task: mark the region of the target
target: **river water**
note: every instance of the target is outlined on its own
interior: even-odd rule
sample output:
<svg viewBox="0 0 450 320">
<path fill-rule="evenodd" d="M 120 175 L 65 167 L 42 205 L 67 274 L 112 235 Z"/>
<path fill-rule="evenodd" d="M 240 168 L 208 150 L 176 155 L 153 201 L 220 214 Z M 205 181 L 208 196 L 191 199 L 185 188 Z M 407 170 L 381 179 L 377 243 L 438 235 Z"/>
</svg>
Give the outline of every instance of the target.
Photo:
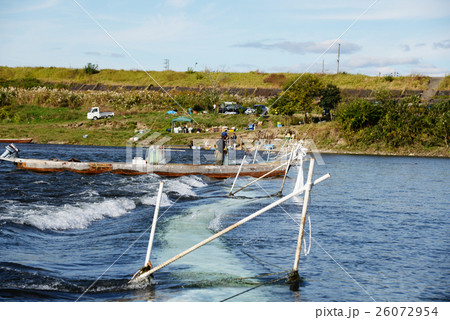
<svg viewBox="0 0 450 320">
<path fill-rule="evenodd" d="M 306 257 L 302 252 L 299 271 L 304 281 L 297 287 L 286 283 L 284 276 L 292 269 L 299 226 L 302 197 L 294 198 L 273 209 L 157 272 L 151 285 L 127 285 L 128 280 L 144 263 L 146 251 L 160 177 L 153 174 L 133 177 L 108 174 L 89 176 L 66 172 L 42 174 L 16 170 L 10 163 L 0 162 L 0 301 L 11 301 L 287 301 L 448 301 L 450 297 L 450 238 L 449 219 L 450 197 L 450 159 L 337 155 L 323 155 L 314 171 L 314 180 L 328 172 L 333 176 L 313 188 L 308 209 L 311 222 L 311 251 Z M 164 191 L 151 259 L 154 266 L 159 264 L 279 198 L 273 195 L 281 188 L 282 178 L 266 179 L 240 192 L 234 197 L 226 197 L 234 180 L 216 180 L 198 176 L 165 179 Z M 126 161 L 126 148 L 47 145 L 18 145 L 24 158 L 74 158 L 93 161 Z M 172 152 L 172 162 L 189 162 L 193 158 L 190 150 Z M 298 170 L 294 167 L 289 173 L 283 194 L 292 192 Z M 253 178 L 240 178 L 236 184 L 241 187 Z M 305 232 L 306 248 L 309 241 L 309 232 Z"/>
</svg>

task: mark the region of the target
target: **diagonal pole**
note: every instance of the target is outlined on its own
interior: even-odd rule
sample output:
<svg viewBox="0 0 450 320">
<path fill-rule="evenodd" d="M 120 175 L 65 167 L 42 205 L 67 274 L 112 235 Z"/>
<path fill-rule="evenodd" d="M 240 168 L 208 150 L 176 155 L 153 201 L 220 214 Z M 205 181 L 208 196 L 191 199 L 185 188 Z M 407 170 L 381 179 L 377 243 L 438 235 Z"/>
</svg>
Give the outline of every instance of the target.
<svg viewBox="0 0 450 320">
<path fill-rule="evenodd" d="M 230 196 L 234 194 L 232 192 L 239 175 L 243 165 L 245 161 L 246 155 L 244 155 L 243 160 L 242 158 L 241 164 L 239 168 L 235 178 L 233 182 L 232 186 L 229 193 L 229 197 Z"/>
<path fill-rule="evenodd" d="M 158 218 L 159 210 L 164 182 L 160 181 L 159 191 L 158 192 L 157 201 L 155 206 L 155 210 L 153 219 L 151 231 L 148 245 L 146 257 L 144 265 L 148 264 L 150 260 L 151 251 L 155 233 L 156 226 Z"/>
</svg>

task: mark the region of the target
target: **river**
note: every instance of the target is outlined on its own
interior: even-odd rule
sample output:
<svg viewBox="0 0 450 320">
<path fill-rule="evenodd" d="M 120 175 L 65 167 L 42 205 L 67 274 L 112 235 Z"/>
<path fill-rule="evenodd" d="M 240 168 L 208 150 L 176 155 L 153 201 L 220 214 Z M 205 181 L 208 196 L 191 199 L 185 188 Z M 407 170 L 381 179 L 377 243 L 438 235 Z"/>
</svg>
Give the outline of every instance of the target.
<svg viewBox="0 0 450 320">
<path fill-rule="evenodd" d="M 16 170 L 11 163 L 0 162 L 0 301 L 256 301 L 448 301 L 450 297 L 449 256 L 450 160 L 437 158 L 363 156 L 322 154 L 315 168 L 314 179 L 330 172 L 331 178 L 313 187 L 308 211 L 311 222 L 311 250 L 308 256 L 301 254 L 299 272 L 304 281 L 297 287 L 289 285 L 283 277 L 293 266 L 301 212 L 302 196 L 286 202 L 155 273 L 153 283 L 149 285 L 129 285 L 128 280 L 144 263 L 146 251 L 160 177 L 152 174 L 140 176 L 122 176 L 109 173 L 91 176 L 66 172 L 43 174 Z M 240 192 L 234 197 L 227 197 L 233 179 L 219 180 L 196 176 L 166 179 L 151 258 L 153 265 L 157 265 L 278 199 L 274 194 L 280 189 L 282 178 L 266 179 Z M 126 161 L 125 148 L 28 144 L 18 146 L 24 158 L 76 158 L 87 161 Z M 193 154 L 188 149 L 172 152 L 172 162 L 190 162 Z M 289 173 L 284 190 L 285 195 L 293 190 L 298 168 L 293 168 Z M 253 178 L 239 178 L 237 187 L 247 183 Z M 306 248 L 309 241 L 309 229 L 307 223 Z M 308 161 L 304 170 L 306 176 Z"/>
</svg>

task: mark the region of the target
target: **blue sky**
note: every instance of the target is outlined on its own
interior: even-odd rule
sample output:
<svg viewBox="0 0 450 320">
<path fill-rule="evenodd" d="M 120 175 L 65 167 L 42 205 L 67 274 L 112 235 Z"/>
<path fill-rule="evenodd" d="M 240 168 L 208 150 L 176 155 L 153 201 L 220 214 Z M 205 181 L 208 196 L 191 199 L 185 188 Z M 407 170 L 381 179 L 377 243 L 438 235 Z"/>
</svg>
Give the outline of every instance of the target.
<svg viewBox="0 0 450 320">
<path fill-rule="evenodd" d="M 272 72 L 320 72 L 335 73 L 337 69 L 337 43 L 341 44 L 340 71 L 372 75 L 396 73 L 402 75 L 419 74 L 435 76 L 444 76 L 450 73 L 450 0 L 325 0 L 315 1 L 261 0 L 217 1 L 183 0 L 150 1 L 130 0 L 126 1 L 102 0 L 0 0 L 0 66 L 48 66 L 82 68 L 89 62 L 97 64 L 100 69 L 126 69 L 164 70 L 164 60 L 168 59 L 171 70 L 184 71 L 188 69 L 239 72 L 255 71 Z"/>
</svg>

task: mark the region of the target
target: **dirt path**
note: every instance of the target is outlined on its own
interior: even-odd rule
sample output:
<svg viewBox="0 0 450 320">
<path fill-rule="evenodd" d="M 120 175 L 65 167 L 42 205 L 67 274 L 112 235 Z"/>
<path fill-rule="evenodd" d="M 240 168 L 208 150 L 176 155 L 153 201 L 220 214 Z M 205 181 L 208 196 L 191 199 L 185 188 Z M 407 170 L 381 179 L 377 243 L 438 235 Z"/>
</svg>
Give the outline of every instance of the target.
<svg viewBox="0 0 450 320">
<path fill-rule="evenodd" d="M 422 99 L 423 101 L 427 101 L 434 97 L 441 81 L 445 78 L 441 77 L 431 77 L 428 87 L 428 89 L 424 91 L 422 95 Z"/>
</svg>

